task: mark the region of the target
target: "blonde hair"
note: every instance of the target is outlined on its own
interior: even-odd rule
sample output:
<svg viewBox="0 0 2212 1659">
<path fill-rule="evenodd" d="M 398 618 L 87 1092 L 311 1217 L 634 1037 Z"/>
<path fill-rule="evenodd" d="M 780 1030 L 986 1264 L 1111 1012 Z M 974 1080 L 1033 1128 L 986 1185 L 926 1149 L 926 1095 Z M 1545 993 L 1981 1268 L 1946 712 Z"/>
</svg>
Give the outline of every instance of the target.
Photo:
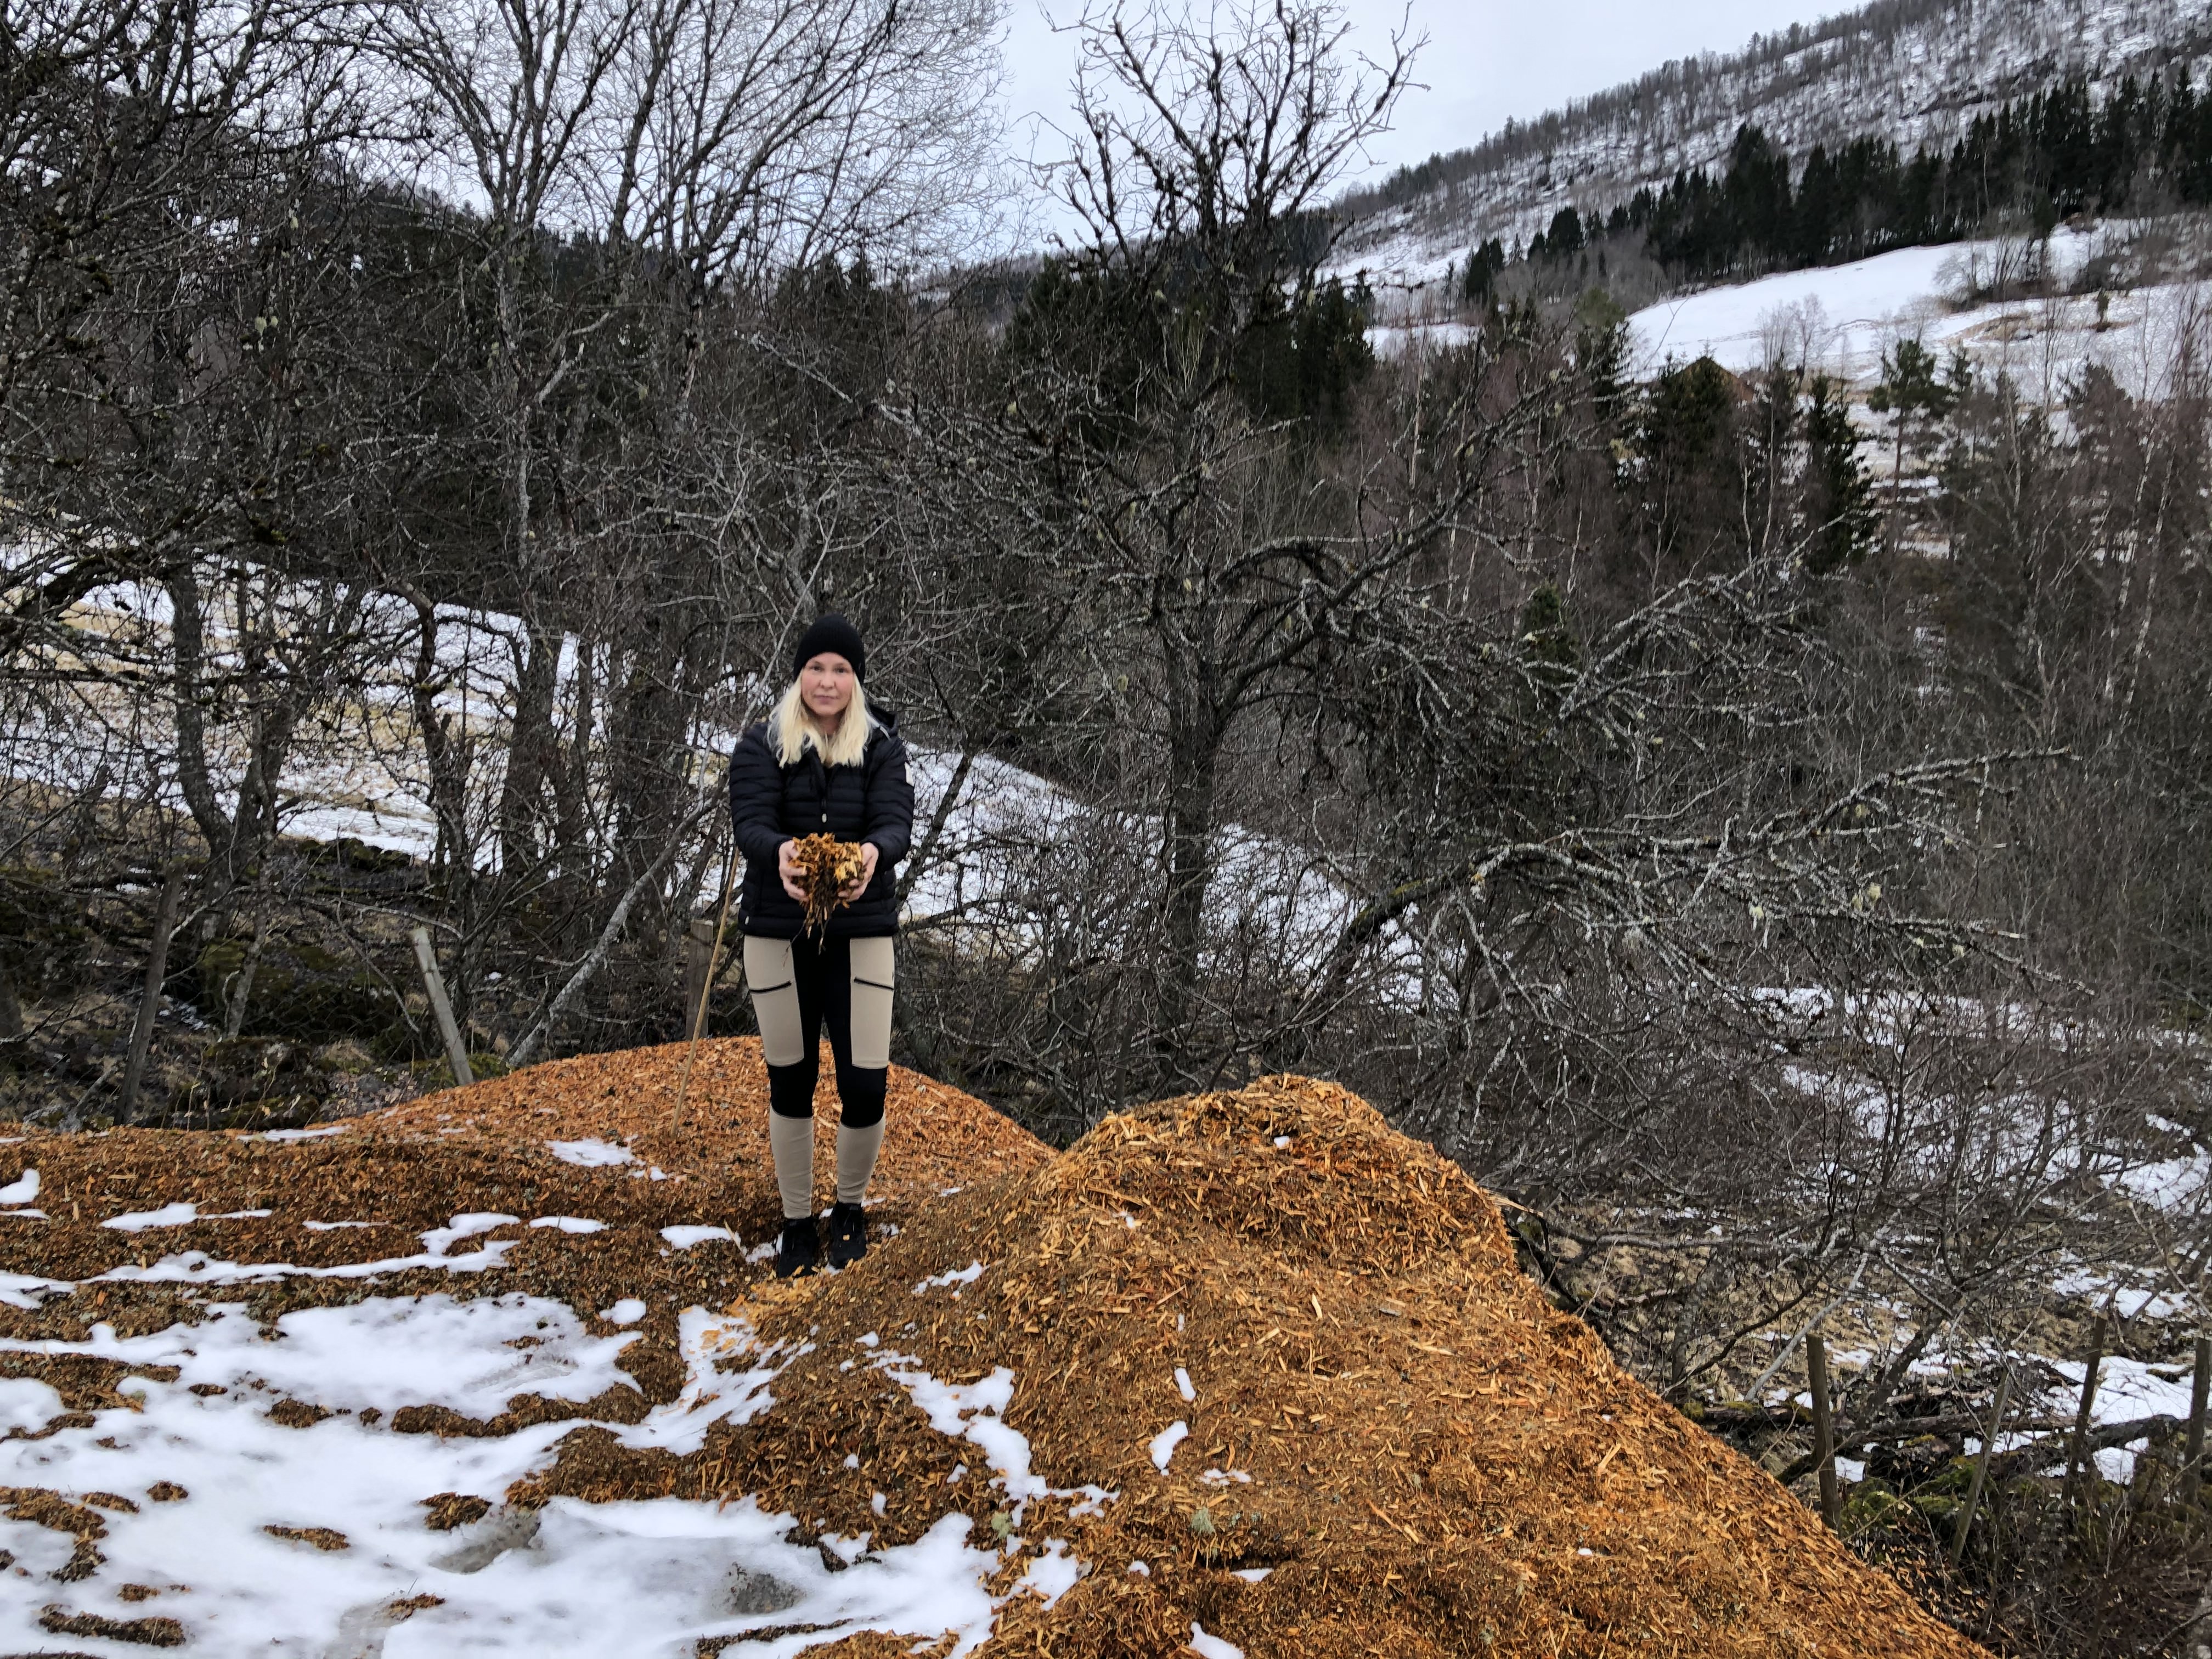
<svg viewBox="0 0 2212 1659">
<path fill-rule="evenodd" d="M 861 761 L 874 723 L 864 691 L 857 680 L 838 728 L 825 738 L 812 723 L 804 706 L 800 683 L 795 678 L 769 717 L 770 733 L 781 765 L 796 765 L 810 745 L 818 752 L 826 766 L 856 765 Z"/>
</svg>

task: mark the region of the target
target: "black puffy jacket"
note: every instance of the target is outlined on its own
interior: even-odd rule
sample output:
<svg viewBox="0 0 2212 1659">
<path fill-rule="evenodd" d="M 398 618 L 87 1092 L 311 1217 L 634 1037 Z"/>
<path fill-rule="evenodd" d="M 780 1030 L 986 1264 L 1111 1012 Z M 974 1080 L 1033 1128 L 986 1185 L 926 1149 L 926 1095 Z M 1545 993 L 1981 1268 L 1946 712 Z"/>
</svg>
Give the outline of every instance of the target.
<svg viewBox="0 0 2212 1659">
<path fill-rule="evenodd" d="M 895 866 L 906 857 L 911 843 L 914 804 L 904 745 L 895 729 L 895 717 L 880 709 L 858 765 L 828 767 L 811 747 L 796 765 L 781 765 L 764 720 L 746 729 L 733 751 L 729 771 L 730 806 L 737 841 L 746 861 L 739 923 L 744 933 L 787 940 L 803 930 L 803 908 L 784 891 L 778 872 L 778 849 L 786 840 L 826 831 L 845 841 L 872 842 L 879 851 L 874 878 L 860 898 L 832 913 L 826 927 L 831 938 L 883 937 L 897 932 Z"/>
</svg>

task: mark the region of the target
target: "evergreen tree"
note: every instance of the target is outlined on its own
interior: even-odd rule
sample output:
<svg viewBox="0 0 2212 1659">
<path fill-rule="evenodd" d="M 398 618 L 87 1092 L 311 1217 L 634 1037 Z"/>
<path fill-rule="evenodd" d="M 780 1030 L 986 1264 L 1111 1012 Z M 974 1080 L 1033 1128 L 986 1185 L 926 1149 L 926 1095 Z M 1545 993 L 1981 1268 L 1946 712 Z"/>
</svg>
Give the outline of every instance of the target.
<svg viewBox="0 0 2212 1659">
<path fill-rule="evenodd" d="M 1893 469 L 1888 536 L 1891 548 L 1896 547 L 1902 496 L 1903 467 L 1911 428 L 1916 420 L 1941 418 L 1956 402 L 1957 391 L 1939 374 L 1936 358 L 1917 340 L 1900 340 L 1893 352 L 1884 352 L 1880 381 L 1869 395 L 1869 406 L 1875 413 L 1891 415 L 1893 422 Z"/>
<path fill-rule="evenodd" d="M 1507 259 L 1504 245 L 1499 239 L 1491 237 L 1468 253 L 1462 282 L 1462 297 L 1471 304 L 1487 301 L 1494 293 L 1497 278 L 1505 269 Z"/>
<path fill-rule="evenodd" d="M 1718 546 L 1732 548 L 1740 541 L 1745 466 L 1736 424 L 1741 382 L 1708 356 L 1683 366 L 1669 365 L 1645 391 L 1632 447 L 1637 463 L 1631 477 L 1659 561 L 1679 572 Z"/>
<path fill-rule="evenodd" d="M 1863 439 L 1850 419 L 1844 389 L 1824 374 L 1814 379 L 1806 422 L 1807 566 L 1816 574 L 1825 574 L 1856 561 L 1875 545 L 1875 530 L 1871 485 L 1858 451 Z"/>
<path fill-rule="evenodd" d="M 1547 248 L 1553 258 L 1565 259 L 1581 252 L 1585 246 L 1584 230 L 1581 216 L 1577 209 L 1571 205 L 1559 210 L 1552 220 L 1546 240 Z"/>
</svg>

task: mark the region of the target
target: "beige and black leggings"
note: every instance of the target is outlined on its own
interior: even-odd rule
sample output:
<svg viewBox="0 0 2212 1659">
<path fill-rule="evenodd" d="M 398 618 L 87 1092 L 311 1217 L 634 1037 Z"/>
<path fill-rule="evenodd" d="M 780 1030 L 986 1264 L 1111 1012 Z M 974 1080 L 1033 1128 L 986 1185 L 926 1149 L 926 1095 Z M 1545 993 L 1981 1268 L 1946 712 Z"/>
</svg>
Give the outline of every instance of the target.
<svg viewBox="0 0 2212 1659">
<path fill-rule="evenodd" d="M 827 1024 L 842 1109 L 837 1140 L 837 1197 L 840 1203 L 860 1203 L 882 1143 L 895 975 L 895 941 L 887 938 L 781 940 L 748 935 L 744 939 L 744 968 L 763 1041 L 770 1087 L 770 1137 L 784 1215 L 793 1220 L 812 1214 L 812 1115 L 822 1027 Z"/>
</svg>

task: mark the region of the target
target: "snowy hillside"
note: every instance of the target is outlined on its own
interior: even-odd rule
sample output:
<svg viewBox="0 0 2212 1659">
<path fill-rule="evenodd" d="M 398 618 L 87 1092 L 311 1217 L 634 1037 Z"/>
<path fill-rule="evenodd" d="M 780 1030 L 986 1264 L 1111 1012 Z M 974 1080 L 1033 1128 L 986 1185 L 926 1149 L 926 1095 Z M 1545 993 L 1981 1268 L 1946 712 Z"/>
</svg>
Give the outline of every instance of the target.
<svg viewBox="0 0 2212 1659">
<path fill-rule="evenodd" d="M 2147 285 L 2115 295 L 2065 294 L 1971 304 L 1961 302 L 1976 271 L 2018 251 L 1998 242 L 1977 242 L 1902 250 L 1848 264 L 1782 273 L 1748 283 L 1713 288 L 1650 305 L 1630 318 L 1631 364 L 1639 374 L 1708 356 L 1736 374 L 1753 374 L 1779 356 L 1866 388 L 1880 377 L 1883 356 L 1900 339 L 1916 339 L 1942 359 L 1961 352 L 1984 373 L 2003 373 L 2032 398 L 2055 402 L 2092 364 L 2105 368 L 2131 396 L 2165 397 L 2177 368 L 2190 362 L 2186 337 L 2201 327 L 2212 288 L 2199 279 Z M 2126 234 L 2127 226 L 2116 224 L 2054 236 L 2049 252 L 2052 273 L 2063 288 L 2090 258 Z"/>
<path fill-rule="evenodd" d="M 1722 159 L 1739 126 L 1753 123 L 1791 151 L 1872 133 L 1910 146 L 1955 135 L 1976 115 L 2070 74 L 2108 88 L 2127 76 L 2188 64 L 2200 85 L 2212 50 L 2212 7 L 2203 0 L 1891 0 L 1815 26 L 1755 40 L 1741 54 L 1680 60 L 1528 125 L 1513 124 L 1468 149 L 1438 157 L 1348 203 L 1361 220 L 1340 251 L 1340 263 L 1408 283 L 1432 279 L 1474 243 L 1491 235 L 1522 244 L 1564 206 L 1609 206 L 1638 189 Z"/>
</svg>

